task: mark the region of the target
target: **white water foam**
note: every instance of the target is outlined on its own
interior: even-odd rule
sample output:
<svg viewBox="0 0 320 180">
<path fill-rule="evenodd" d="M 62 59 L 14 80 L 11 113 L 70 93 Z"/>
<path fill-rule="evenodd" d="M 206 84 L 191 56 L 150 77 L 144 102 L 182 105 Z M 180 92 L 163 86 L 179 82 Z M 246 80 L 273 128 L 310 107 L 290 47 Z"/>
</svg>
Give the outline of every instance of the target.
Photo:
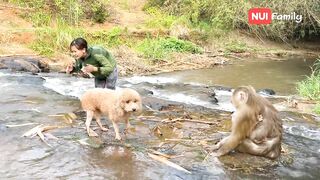
<svg viewBox="0 0 320 180">
<path fill-rule="evenodd" d="M 80 98 L 83 93 L 87 90 L 95 87 L 92 79 L 76 78 L 67 78 L 69 79 L 58 77 L 60 78 L 50 77 L 44 77 L 45 81 L 44 86 L 60 94 L 68 96 L 72 96 L 75 97 Z"/>
<path fill-rule="evenodd" d="M 202 100 L 194 96 L 187 95 L 182 93 L 176 93 L 168 92 L 164 90 L 157 90 L 153 89 L 154 96 L 161 99 L 173 101 L 188 104 L 202 106 L 207 108 L 216 109 L 227 111 L 234 111 L 234 108 L 230 102 L 229 97 L 231 96 L 231 92 L 225 91 L 216 91 L 216 94 L 219 100 L 219 104 L 217 105 L 210 102 L 211 101 Z M 85 91 L 89 89 L 94 88 L 94 84 L 93 79 L 88 79 L 72 77 L 44 77 L 45 81 L 44 86 L 62 95 L 71 96 L 79 98 Z M 173 78 L 160 77 L 134 76 L 135 77 L 126 78 L 122 79 L 130 83 L 122 85 L 125 87 L 130 87 L 135 84 L 138 84 L 144 82 L 155 84 L 178 83 L 178 80 Z"/>
<path fill-rule="evenodd" d="M 234 111 L 234 109 L 233 105 L 229 102 L 219 102 L 219 104 L 218 105 L 214 104 L 210 103 L 212 102 L 200 100 L 199 98 L 192 96 L 186 95 L 182 93 L 170 93 L 172 94 L 166 93 L 161 91 L 153 90 L 154 96 L 158 97 L 159 98 L 176 102 L 201 106 L 212 109 L 215 109 L 227 111 Z"/>
<path fill-rule="evenodd" d="M 160 84 L 173 83 L 177 83 L 178 81 L 178 80 L 174 78 L 160 77 L 144 76 L 134 76 L 132 77 L 123 79 L 131 83 L 132 84 L 137 84 L 145 82 L 155 84 Z"/>
</svg>

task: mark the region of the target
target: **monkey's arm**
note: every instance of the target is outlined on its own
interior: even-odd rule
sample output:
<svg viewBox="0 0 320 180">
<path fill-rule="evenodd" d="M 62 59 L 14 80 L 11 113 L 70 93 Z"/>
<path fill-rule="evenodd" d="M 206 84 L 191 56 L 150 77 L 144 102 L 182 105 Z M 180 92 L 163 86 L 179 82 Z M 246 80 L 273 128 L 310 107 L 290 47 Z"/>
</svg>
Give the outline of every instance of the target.
<svg viewBox="0 0 320 180">
<path fill-rule="evenodd" d="M 216 145 L 214 147 L 215 149 L 219 149 L 217 151 L 212 153 L 211 155 L 216 156 L 221 156 L 226 154 L 237 147 L 240 143 L 241 142 L 241 138 L 235 134 L 232 134 L 222 140 Z"/>
</svg>

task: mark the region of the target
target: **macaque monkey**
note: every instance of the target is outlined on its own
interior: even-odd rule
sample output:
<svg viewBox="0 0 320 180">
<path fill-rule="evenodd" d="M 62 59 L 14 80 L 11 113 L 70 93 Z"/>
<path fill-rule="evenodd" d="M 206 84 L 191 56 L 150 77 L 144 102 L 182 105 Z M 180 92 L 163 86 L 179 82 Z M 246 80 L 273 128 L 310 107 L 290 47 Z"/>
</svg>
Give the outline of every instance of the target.
<svg viewBox="0 0 320 180">
<path fill-rule="evenodd" d="M 275 159 L 280 155 L 281 149 L 282 131 L 283 133 L 282 122 L 278 115 L 278 112 L 268 100 L 256 93 L 255 89 L 250 86 L 242 86 L 235 89 L 232 95 L 231 101 L 237 110 L 232 115 L 232 121 L 231 134 L 223 139 L 214 146 L 212 155 L 217 156 L 221 156 L 226 154 L 232 150 L 235 149 L 241 152 L 259 156 L 263 156 L 271 159 Z"/>
</svg>

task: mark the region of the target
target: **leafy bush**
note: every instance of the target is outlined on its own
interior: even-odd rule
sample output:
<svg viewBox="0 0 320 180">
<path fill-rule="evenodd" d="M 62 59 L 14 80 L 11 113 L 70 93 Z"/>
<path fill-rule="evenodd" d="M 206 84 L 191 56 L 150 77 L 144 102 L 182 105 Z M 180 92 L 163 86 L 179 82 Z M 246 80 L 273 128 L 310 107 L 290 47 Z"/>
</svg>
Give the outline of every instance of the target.
<svg viewBox="0 0 320 180">
<path fill-rule="evenodd" d="M 271 1 L 266 2 L 264 1 L 245 1 L 223 0 L 183 0 L 185 1 L 177 0 L 149 0 L 145 8 L 156 7 L 160 8 L 170 14 L 178 16 L 187 16 L 191 23 L 198 25 L 201 22 L 206 22 L 211 24 L 213 28 L 226 30 L 239 29 L 245 30 L 260 37 L 266 37 L 275 40 L 279 40 L 286 41 L 298 39 L 309 39 L 320 36 L 320 3 L 316 0 L 301 1 L 295 0 L 289 2 L 285 0 Z M 278 12 L 282 14 L 289 14 L 294 12 L 303 16 L 303 21 L 300 23 L 296 23 L 292 21 L 274 21 L 269 25 L 257 26 L 248 24 L 248 10 L 253 7 L 266 7 L 271 8 L 273 12 Z"/>
<path fill-rule="evenodd" d="M 119 27 L 115 27 L 107 31 L 99 31 L 92 33 L 87 34 L 88 39 L 90 40 L 91 44 L 98 44 L 107 46 L 112 47 L 118 46 L 124 43 L 125 43 L 125 41 L 124 37 L 126 34 L 125 30 L 124 30 Z"/>
<path fill-rule="evenodd" d="M 312 73 L 307 79 L 298 83 L 297 89 L 300 95 L 309 99 L 316 100 L 320 100 L 320 75 L 318 74 Z"/>
<path fill-rule="evenodd" d="M 66 0 L 68 1 L 62 0 L 9 0 L 9 2 L 18 4 L 19 6 L 30 8 L 32 13 L 26 12 L 24 16 L 29 19 L 33 22 L 35 26 L 48 26 L 51 22 L 48 23 L 46 20 L 51 19 L 53 20 L 57 18 L 63 20 L 67 23 L 71 25 L 78 25 L 83 17 L 84 18 L 91 19 L 99 23 L 103 23 L 109 15 L 107 10 L 105 6 L 105 0 L 95 1 L 97 0 L 78 1 L 80 0 Z"/>
<path fill-rule="evenodd" d="M 47 27 L 36 30 L 37 38 L 31 45 L 31 48 L 42 55 L 51 56 L 57 51 L 62 52 L 69 53 L 69 46 L 72 40 L 77 37 L 82 37 L 86 39 L 90 44 L 88 45 L 99 45 L 111 47 L 118 46 L 126 43 L 124 38 L 125 34 L 124 30 L 118 27 L 116 27 L 108 31 L 104 31 L 87 32 L 83 29 L 79 28 L 75 28 L 63 23 L 63 21 L 57 21 L 57 28 L 51 28 Z"/>
<path fill-rule="evenodd" d="M 320 114 L 320 103 L 317 103 L 314 109 L 314 111 L 316 114 Z"/>
<path fill-rule="evenodd" d="M 58 51 L 61 52 L 69 52 L 69 46 L 71 41 L 76 37 L 81 37 L 85 34 L 83 30 L 82 29 L 74 28 L 62 23 L 62 22 L 58 21 L 57 23 L 57 27 L 56 28 L 52 28 L 44 27 L 46 28 L 37 29 L 36 33 L 37 37 L 35 41 L 31 44 L 31 48 L 42 55 L 50 56 L 54 55 L 54 53 Z"/>
<path fill-rule="evenodd" d="M 233 41 L 227 44 L 226 45 L 226 50 L 227 52 L 242 53 L 248 50 L 250 48 L 248 48 L 246 43 L 239 41 L 233 40 Z"/>
<path fill-rule="evenodd" d="M 307 80 L 302 81 L 297 84 L 297 89 L 300 95 L 304 97 L 306 97 L 313 100 L 320 100 L 320 59 L 318 59 L 315 63 L 314 65 L 312 74 L 305 79 Z"/>
<path fill-rule="evenodd" d="M 170 28 L 177 19 L 177 17 L 167 14 L 164 12 L 163 12 L 157 8 L 151 7 L 153 8 L 149 8 L 145 11 L 151 16 L 151 19 L 147 20 L 146 25 L 147 27 L 158 28 Z"/>
<path fill-rule="evenodd" d="M 144 54 L 144 56 L 149 58 L 156 59 L 161 59 L 167 57 L 170 53 L 175 52 L 183 52 L 198 53 L 202 53 L 203 51 L 201 48 L 189 41 L 180 40 L 176 38 L 172 37 L 168 37 L 170 38 L 164 38 L 146 39 L 141 42 L 137 47 L 136 49 Z"/>
</svg>

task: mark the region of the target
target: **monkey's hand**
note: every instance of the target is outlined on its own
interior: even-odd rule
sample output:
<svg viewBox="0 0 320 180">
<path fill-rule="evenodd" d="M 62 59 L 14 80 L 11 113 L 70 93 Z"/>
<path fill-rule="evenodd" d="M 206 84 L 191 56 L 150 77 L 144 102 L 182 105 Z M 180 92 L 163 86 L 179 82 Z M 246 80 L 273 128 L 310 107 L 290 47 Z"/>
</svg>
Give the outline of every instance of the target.
<svg viewBox="0 0 320 180">
<path fill-rule="evenodd" d="M 213 151 L 218 150 L 220 147 L 219 143 L 215 145 L 210 149 Z"/>
<path fill-rule="evenodd" d="M 224 155 L 224 154 L 218 151 L 216 151 L 209 154 L 214 157 L 219 157 L 223 155 Z"/>
</svg>

